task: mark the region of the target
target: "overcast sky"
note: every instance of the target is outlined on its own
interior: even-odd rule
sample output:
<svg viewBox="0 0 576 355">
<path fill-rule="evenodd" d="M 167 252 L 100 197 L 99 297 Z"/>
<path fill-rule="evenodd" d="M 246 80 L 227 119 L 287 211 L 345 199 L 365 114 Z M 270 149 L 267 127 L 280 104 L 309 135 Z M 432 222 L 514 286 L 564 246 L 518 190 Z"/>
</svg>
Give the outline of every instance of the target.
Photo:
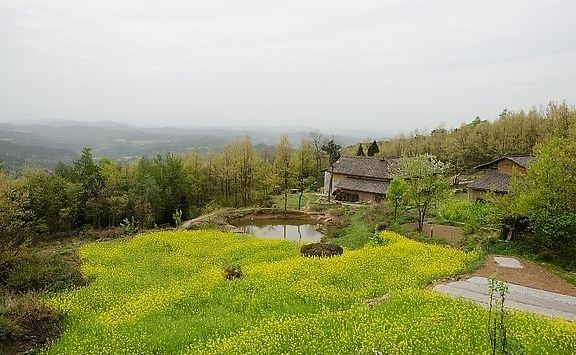
<svg viewBox="0 0 576 355">
<path fill-rule="evenodd" d="M 543 104 L 552 99 L 576 103 L 576 1 L 528 0 L 471 1 L 295 0 L 286 1 L 156 0 L 0 0 L 0 121 L 55 119 L 86 121 L 110 120 L 143 125 L 257 126 L 261 125 L 300 126 L 315 128 L 365 129 L 381 133 L 433 128 L 442 123 L 450 127 L 477 116 L 492 120 L 503 108 L 518 109 Z"/>
</svg>

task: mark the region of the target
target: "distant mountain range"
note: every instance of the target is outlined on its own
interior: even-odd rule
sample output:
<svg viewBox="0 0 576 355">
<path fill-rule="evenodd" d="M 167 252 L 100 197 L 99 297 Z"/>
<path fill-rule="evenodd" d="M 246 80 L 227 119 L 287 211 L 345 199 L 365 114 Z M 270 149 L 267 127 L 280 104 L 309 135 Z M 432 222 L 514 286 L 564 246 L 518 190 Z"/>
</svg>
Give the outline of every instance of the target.
<svg viewBox="0 0 576 355">
<path fill-rule="evenodd" d="M 268 152 L 278 142 L 281 135 L 286 134 L 295 146 L 309 133 L 303 129 L 293 128 L 211 128 L 185 129 L 169 127 L 153 128 L 138 127 L 112 122 L 92 122 L 86 123 L 62 121 L 52 121 L 50 122 L 0 123 L 0 158 L 6 170 L 15 170 L 27 164 L 45 168 L 52 168 L 59 162 L 70 163 L 84 147 L 91 147 L 96 158 L 106 157 L 117 160 L 128 160 L 143 156 L 153 156 L 170 152 L 181 153 L 192 150 L 206 152 L 219 149 L 229 142 L 246 136 L 250 137 L 253 143 L 261 153 Z M 352 134 L 329 136 L 345 146 L 355 143 L 365 137 Z"/>
</svg>

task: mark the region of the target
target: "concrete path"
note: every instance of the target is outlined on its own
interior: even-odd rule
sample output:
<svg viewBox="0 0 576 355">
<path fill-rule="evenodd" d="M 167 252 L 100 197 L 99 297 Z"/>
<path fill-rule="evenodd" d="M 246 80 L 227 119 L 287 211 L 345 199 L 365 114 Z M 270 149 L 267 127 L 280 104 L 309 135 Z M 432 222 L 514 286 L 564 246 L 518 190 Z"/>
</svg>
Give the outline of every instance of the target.
<svg viewBox="0 0 576 355">
<path fill-rule="evenodd" d="M 558 317 L 570 320 L 576 320 L 576 297 L 540 290 L 508 283 L 509 292 L 506 298 L 505 306 L 513 309 L 526 311 L 553 317 Z M 434 286 L 434 290 L 456 297 L 461 297 L 475 301 L 482 304 L 489 304 L 490 299 L 488 293 L 488 278 L 475 276 L 467 279 Z"/>
</svg>

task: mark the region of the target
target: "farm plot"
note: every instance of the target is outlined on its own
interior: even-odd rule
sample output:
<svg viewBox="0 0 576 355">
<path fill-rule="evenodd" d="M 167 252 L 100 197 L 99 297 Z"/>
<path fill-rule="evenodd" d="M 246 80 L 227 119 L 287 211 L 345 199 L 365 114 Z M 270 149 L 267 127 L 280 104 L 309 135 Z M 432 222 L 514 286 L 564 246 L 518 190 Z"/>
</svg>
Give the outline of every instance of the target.
<svg viewBox="0 0 576 355">
<path fill-rule="evenodd" d="M 80 251 L 84 272 L 94 280 L 89 286 L 53 296 L 46 301 L 66 315 L 66 327 L 62 338 L 45 351 L 49 354 L 302 354 L 342 353 L 443 354 L 482 354 L 490 351 L 486 330 L 486 310 L 472 303 L 452 299 L 424 289 L 433 280 L 456 275 L 470 268 L 479 259 L 478 255 L 440 246 L 423 244 L 389 232 L 382 233 L 383 244 L 346 252 L 342 256 L 326 259 L 303 258 L 299 254 L 300 244 L 275 240 L 267 240 L 213 231 L 172 231 L 140 235 L 125 241 L 85 245 Z M 509 338 L 527 353 L 573 353 L 576 349 L 576 327 L 573 323 L 514 313 L 509 318 Z M 235 280 L 225 280 L 223 273 L 224 266 L 239 263 L 245 277 Z M 367 306 L 364 300 L 390 294 L 386 301 L 375 306 Z"/>
</svg>

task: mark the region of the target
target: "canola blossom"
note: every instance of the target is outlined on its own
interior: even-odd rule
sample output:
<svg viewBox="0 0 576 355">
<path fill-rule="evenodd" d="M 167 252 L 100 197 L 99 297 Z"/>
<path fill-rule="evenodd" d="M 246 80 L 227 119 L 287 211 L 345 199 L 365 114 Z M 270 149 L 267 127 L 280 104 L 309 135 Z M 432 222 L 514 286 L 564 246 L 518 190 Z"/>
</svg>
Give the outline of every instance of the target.
<svg viewBox="0 0 576 355">
<path fill-rule="evenodd" d="M 46 302 L 66 315 L 65 329 L 61 338 L 44 351 L 48 354 L 389 354 L 490 354 L 490 348 L 486 331 L 487 310 L 468 301 L 450 299 L 425 288 L 433 281 L 462 273 L 478 260 L 479 255 L 441 246 L 420 243 L 390 232 L 382 232 L 383 245 L 347 251 L 341 256 L 324 259 L 304 258 L 299 255 L 300 244 L 286 241 L 258 239 L 254 237 L 208 230 L 204 231 L 168 231 L 139 235 L 127 240 L 85 245 L 79 251 L 83 264 L 82 269 L 93 281 L 86 287 L 52 296 Z M 576 354 L 576 325 L 565 321 L 512 312 L 508 318 L 510 343 L 528 354 Z M 244 275 L 243 279 L 228 281 L 223 276 L 223 265 L 233 259 L 240 261 Z M 375 306 L 367 306 L 364 300 L 389 294 L 389 298 Z"/>
</svg>

